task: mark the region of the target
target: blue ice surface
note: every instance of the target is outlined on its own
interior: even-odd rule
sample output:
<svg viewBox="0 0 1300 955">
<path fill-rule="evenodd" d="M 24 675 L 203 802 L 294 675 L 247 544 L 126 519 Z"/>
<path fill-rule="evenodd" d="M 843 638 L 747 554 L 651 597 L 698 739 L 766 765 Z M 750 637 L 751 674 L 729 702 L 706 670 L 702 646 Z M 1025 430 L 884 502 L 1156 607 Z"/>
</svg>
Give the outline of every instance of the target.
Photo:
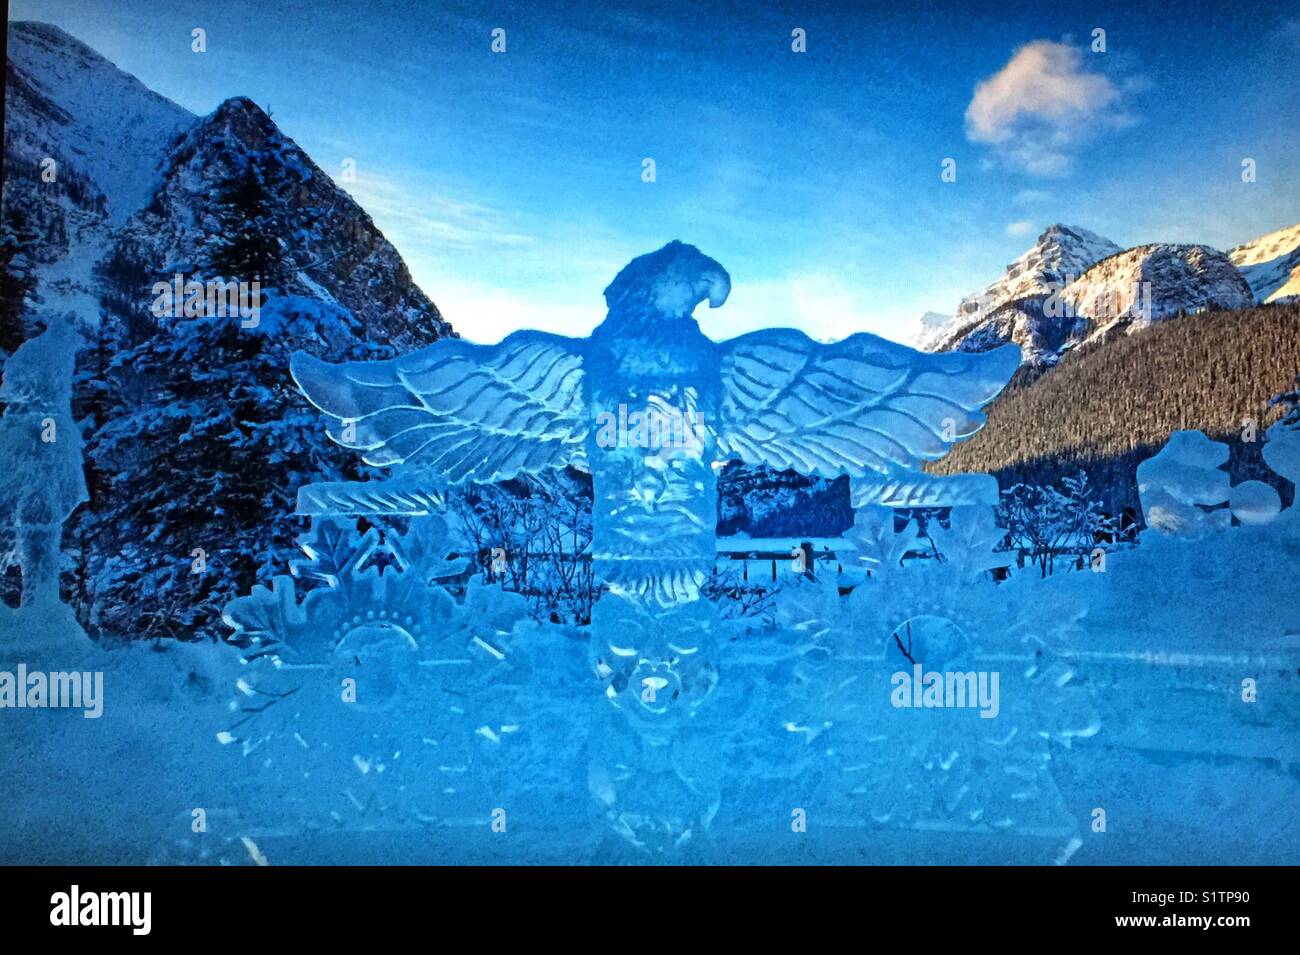
<svg viewBox="0 0 1300 955">
<path fill-rule="evenodd" d="M 611 314 L 588 340 L 521 332 L 492 347 L 451 340 L 393 361 L 331 366 L 298 355 L 292 372 L 341 442 L 431 493 L 573 463 L 591 470 L 596 488 L 595 566 L 610 587 L 588 628 L 535 621 L 521 596 L 461 574 L 442 515 L 426 513 L 387 537 L 320 512 L 290 573 L 263 583 L 225 609 L 241 645 L 46 641 L 74 624 L 61 604 L 0 610 L 0 675 L 25 667 L 105 673 L 104 717 L 46 708 L 0 710 L 12 770 L 0 778 L 0 862 L 206 863 L 559 862 L 1267 863 L 1300 861 L 1295 559 L 1300 551 L 1294 507 L 1255 526 L 1172 524 L 1108 555 L 1101 572 L 1016 573 L 1000 584 L 984 481 L 929 482 L 916 468 L 980 426 L 980 410 L 1017 366 L 1014 348 L 977 355 L 922 355 L 865 334 L 823 345 L 789 330 L 769 330 L 716 344 L 698 332 L 691 309 L 724 302 L 731 282 L 719 264 L 678 242 L 632 262 L 605 291 Z M 714 561 L 713 462 L 727 458 L 855 480 L 861 505 L 838 572 L 790 564 L 769 609 L 751 618 L 699 590 Z M 990 706 L 935 706 L 899 687 L 926 671 L 998 678 Z M 956 493 L 948 526 L 930 530 L 927 557 L 916 524 L 898 528 L 887 503 L 903 494 L 935 504 Z M 1187 486 L 1156 469 L 1150 498 L 1171 513 L 1204 503 L 1205 474 Z M 1295 444 L 1279 434 L 1273 461 L 1291 470 Z"/>
<path fill-rule="evenodd" d="M 233 647 L 168 642 L 94 649 L 79 657 L 25 653 L 27 665 L 105 672 L 105 715 L 99 721 L 56 710 L 2 711 L 12 769 L 0 779 L 0 861 L 25 862 L 250 862 L 248 838 L 271 863 L 686 862 L 1292 864 L 1300 862 L 1296 611 L 1287 597 L 1296 526 L 1238 527 L 1193 541 L 1148 532 L 1137 545 L 1110 555 L 1105 573 L 1022 574 L 1000 584 L 929 577 L 938 566 L 907 569 L 878 593 L 865 584 L 846 597 L 793 581 L 783 591 L 771 623 L 725 623 L 729 638 L 715 655 L 719 682 L 689 724 L 708 745 L 675 764 L 618 761 L 620 711 L 601 694 L 591 671 L 592 637 L 582 629 L 536 624 L 497 587 L 439 603 L 435 630 L 416 629 L 417 649 L 370 640 L 360 663 L 281 648 L 282 665 L 242 663 Z M 893 708 L 889 675 L 902 669 L 890 631 L 905 616 L 915 623 L 918 655 L 934 635 L 941 658 L 958 666 L 1002 672 L 1001 713 Z M 646 815 L 699 804 L 668 785 L 716 795 L 717 812 L 685 845 L 655 849 L 616 832 L 591 792 L 591 752 L 613 749 L 607 764 L 631 767 L 645 783 Z M 340 702 L 340 675 L 358 678 L 361 707 Z M 0 637 L 9 640 L 21 614 L 0 613 Z M 244 724 L 242 713 L 297 689 Z M 804 809 L 807 831 L 791 830 L 794 809 Z M 987 811 L 1009 813 L 1012 825 L 995 827 Z M 205 810 L 207 831 L 194 833 L 196 808 Z M 505 810 L 505 832 L 493 831 L 494 810 Z M 1242 680 L 1255 680 L 1253 703 L 1244 698 Z M 950 622 L 965 635 L 943 644 Z"/>
<path fill-rule="evenodd" d="M 292 373 L 307 397 L 329 417 L 331 437 L 398 476 L 413 472 L 439 484 L 488 483 L 574 464 L 591 470 L 595 491 L 593 548 L 598 575 L 614 593 L 665 607 L 696 599 L 716 553 L 716 469 L 729 459 L 830 478 L 922 477 L 916 469 L 983 425 L 981 407 L 999 393 L 1020 362 L 1014 344 L 982 353 L 924 354 L 863 332 L 831 344 L 816 343 L 795 329 L 767 329 L 717 344 L 702 333 L 692 312 L 703 301 L 720 308 L 732 287 L 726 269 L 691 245 L 674 242 L 629 262 L 605 291 L 609 315 L 585 340 L 523 330 L 492 346 L 447 339 L 393 361 L 329 365 L 301 352 L 293 356 Z"/>
</svg>

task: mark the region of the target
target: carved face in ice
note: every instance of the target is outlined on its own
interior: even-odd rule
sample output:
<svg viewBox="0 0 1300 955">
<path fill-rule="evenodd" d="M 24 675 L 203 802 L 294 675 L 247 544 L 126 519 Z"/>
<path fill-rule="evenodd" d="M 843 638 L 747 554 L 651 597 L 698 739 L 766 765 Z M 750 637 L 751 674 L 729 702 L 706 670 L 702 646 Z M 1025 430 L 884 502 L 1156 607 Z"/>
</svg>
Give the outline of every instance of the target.
<svg viewBox="0 0 1300 955">
<path fill-rule="evenodd" d="M 605 685 L 605 694 L 611 703 L 646 728 L 653 726 L 668 729 L 691 714 L 713 690 L 719 676 L 708 651 L 713 633 L 712 606 L 704 601 L 670 612 L 649 614 L 637 603 L 610 594 L 596 605 L 593 633 L 592 655 L 595 672 Z"/>
</svg>

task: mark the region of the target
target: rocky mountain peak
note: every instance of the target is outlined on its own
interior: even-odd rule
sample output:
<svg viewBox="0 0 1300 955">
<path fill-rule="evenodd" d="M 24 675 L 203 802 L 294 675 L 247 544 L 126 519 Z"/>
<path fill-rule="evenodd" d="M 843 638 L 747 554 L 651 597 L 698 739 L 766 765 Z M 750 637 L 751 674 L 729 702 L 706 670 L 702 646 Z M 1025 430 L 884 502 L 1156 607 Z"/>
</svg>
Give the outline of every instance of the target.
<svg viewBox="0 0 1300 955">
<path fill-rule="evenodd" d="M 35 21 L 9 24 L 5 132 L 6 178 L 39 180 L 42 162 L 55 160 L 55 184 L 64 183 L 83 209 L 105 213 L 112 223 L 120 224 L 143 205 L 157 184 L 167 145 L 194 120 L 193 114 L 151 90 L 81 42 L 56 27 Z"/>
<path fill-rule="evenodd" d="M 1246 278 L 1258 302 L 1280 302 L 1300 299 L 1300 223 L 1265 235 L 1230 250 L 1228 256 Z"/>
<path fill-rule="evenodd" d="M 1248 283 L 1225 254 L 1206 245 L 1155 243 L 1129 249 L 1100 261 L 1059 292 L 1063 310 L 1086 320 L 1088 336 L 1098 335 L 1119 322 L 1132 332 L 1174 315 L 1208 310 L 1245 308 L 1255 303 Z"/>
<path fill-rule="evenodd" d="M 1203 244 L 1149 243 L 1125 250 L 1087 229 L 1057 223 L 1044 230 L 1033 247 L 1008 266 L 1002 277 L 978 294 L 964 298 L 953 318 L 940 324 L 930 312 L 923 318 L 916 344 L 926 350 L 985 350 L 1011 340 L 1021 346 L 1026 365 L 1043 367 L 1055 364 L 1066 350 L 1118 328 L 1131 332 L 1174 315 L 1217 309 L 1240 309 L 1258 302 L 1278 302 L 1300 297 L 1300 225 L 1278 230 L 1224 253 Z"/>
<path fill-rule="evenodd" d="M 195 123 L 172 147 L 160 185 L 147 206 L 126 225 L 117 241 L 113 256 L 141 261 L 149 273 L 165 280 L 175 273 L 214 279 L 213 248 L 228 239 L 232 226 L 226 198 L 233 189 L 242 189 L 245 200 L 256 206 L 257 230 L 279 249 L 271 274 L 256 276 L 263 286 L 340 305 L 355 314 L 368 338 L 408 350 L 454 333 L 432 301 L 415 285 L 404 262 L 367 213 L 250 99 L 235 96 Z M 255 276 L 221 275 L 227 279 L 251 281 Z"/>
<path fill-rule="evenodd" d="M 932 351 L 950 350 L 975 333 L 1012 303 L 1051 294 L 1102 258 L 1120 251 L 1120 246 L 1084 228 L 1056 223 L 1049 226 L 1040 234 L 1032 247 L 1007 266 L 1002 276 L 979 293 L 964 298 L 959 304 L 954 315 L 947 323 L 940 325 L 932 320 L 924 325 L 916 340 L 917 347 Z M 1033 361 L 1032 349 L 1026 356 L 1027 361 Z"/>
</svg>

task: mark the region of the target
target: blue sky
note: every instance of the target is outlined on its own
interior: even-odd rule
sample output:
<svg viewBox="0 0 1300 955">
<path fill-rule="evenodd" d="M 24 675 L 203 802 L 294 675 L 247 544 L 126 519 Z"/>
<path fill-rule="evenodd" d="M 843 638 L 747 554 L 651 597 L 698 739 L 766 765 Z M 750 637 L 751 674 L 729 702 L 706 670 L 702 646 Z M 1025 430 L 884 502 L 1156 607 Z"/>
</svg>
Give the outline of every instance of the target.
<svg viewBox="0 0 1300 955">
<path fill-rule="evenodd" d="M 489 342 L 520 326 L 584 335 L 604 317 L 601 290 L 628 259 L 676 237 L 697 245 L 731 271 L 734 293 L 725 308 L 698 313 L 705 332 L 719 339 L 767 325 L 795 325 L 822 339 L 865 330 L 905 340 L 925 310 L 951 313 L 959 299 L 991 281 L 1053 221 L 1085 226 L 1125 246 L 1151 241 L 1203 242 L 1223 249 L 1300 220 L 1300 13 L 1284 4 L 1070 3 L 844 4 L 852 13 L 816 4 L 646 4 L 450 3 L 131 0 L 12 0 L 10 17 L 55 22 L 154 89 L 200 114 L 234 94 L 252 97 L 330 174 L 353 158 L 358 180 L 345 184 L 403 254 L 415 278 L 467 338 Z M 192 28 L 207 30 L 208 53 L 190 52 Z M 491 53 L 491 30 L 506 30 L 506 53 Z M 791 30 L 805 29 L 807 53 L 791 51 Z M 1256 160 L 1257 181 L 1241 182 L 1241 161 Z M 940 180 L 944 159 L 956 159 L 956 182 Z M 1095 28 L 1106 30 L 1106 52 L 1090 50 Z M 656 182 L 641 181 L 646 157 L 656 161 Z"/>
</svg>

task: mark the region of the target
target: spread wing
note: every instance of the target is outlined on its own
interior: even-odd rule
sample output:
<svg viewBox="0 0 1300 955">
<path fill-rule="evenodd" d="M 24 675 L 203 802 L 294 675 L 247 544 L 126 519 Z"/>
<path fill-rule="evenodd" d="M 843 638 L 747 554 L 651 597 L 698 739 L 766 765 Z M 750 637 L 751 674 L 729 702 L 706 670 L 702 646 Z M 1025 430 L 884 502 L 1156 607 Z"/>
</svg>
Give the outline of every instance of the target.
<svg viewBox="0 0 1300 955">
<path fill-rule="evenodd" d="M 862 332 L 836 343 L 820 344 L 793 329 L 773 329 L 752 333 L 721 343 L 722 397 L 720 419 L 715 429 L 720 451 L 737 455 L 746 462 L 826 477 L 893 474 L 943 456 L 951 444 L 975 433 L 986 419 L 978 409 L 998 394 L 1020 364 L 1019 348 L 1011 344 L 984 353 L 923 353 Z"/>
<path fill-rule="evenodd" d="M 363 451 L 366 463 L 435 473 L 449 483 L 498 481 L 580 460 L 588 422 L 582 411 L 582 354 L 579 341 L 537 332 L 517 332 L 495 345 L 479 345 L 456 339 L 444 339 L 408 356 L 388 361 L 328 364 L 299 351 L 292 356 L 291 371 L 302 393 L 332 420 L 326 425 L 331 438 L 344 446 Z"/>
</svg>

